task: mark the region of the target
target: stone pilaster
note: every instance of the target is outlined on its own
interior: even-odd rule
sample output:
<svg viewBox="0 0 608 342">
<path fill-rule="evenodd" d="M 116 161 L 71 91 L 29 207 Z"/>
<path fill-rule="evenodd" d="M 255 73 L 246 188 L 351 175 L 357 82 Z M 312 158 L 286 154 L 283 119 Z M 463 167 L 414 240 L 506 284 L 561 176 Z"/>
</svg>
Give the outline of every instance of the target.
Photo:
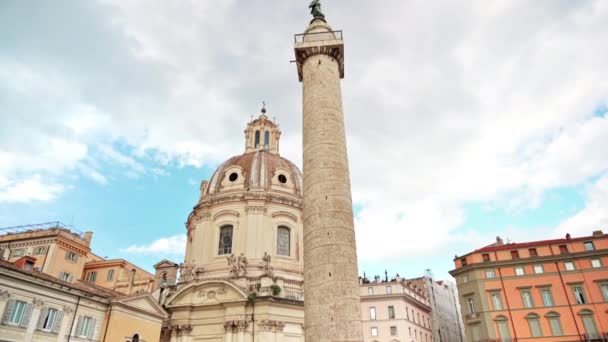
<svg viewBox="0 0 608 342">
<path fill-rule="evenodd" d="M 44 304 L 42 300 L 34 298 L 33 301 L 33 308 L 28 325 L 26 329 L 24 340 L 26 342 L 32 341 L 33 335 L 37 325 L 41 313 L 41 309 Z"/>
<path fill-rule="evenodd" d="M 356 342 L 363 341 L 361 322 L 358 275 L 353 213 L 341 94 L 340 80 L 343 76 L 343 44 L 341 33 L 332 31 L 323 18 L 315 18 L 302 36 L 296 37 L 295 51 L 299 77 L 303 86 L 303 169 L 304 201 L 303 218 L 304 222 L 305 326 L 305 341 L 326 342 Z"/>
</svg>

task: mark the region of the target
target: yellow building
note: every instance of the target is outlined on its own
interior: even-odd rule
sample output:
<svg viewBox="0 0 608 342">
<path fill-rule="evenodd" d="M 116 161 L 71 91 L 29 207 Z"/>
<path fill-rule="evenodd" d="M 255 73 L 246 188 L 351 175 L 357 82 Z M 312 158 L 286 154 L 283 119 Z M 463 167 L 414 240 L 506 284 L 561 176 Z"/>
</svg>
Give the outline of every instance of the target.
<svg viewBox="0 0 608 342">
<path fill-rule="evenodd" d="M 59 222 L 46 223 L 4 228 L 0 229 L 0 259 L 13 263 L 25 255 L 35 258 L 33 270 L 44 273 L 68 282 L 75 282 L 79 280 L 84 280 L 109 289 L 125 294 L 129 294 L 144 291 L 151 292 L 154 281 L 154 275 L 123 259 L 117 259 L 107 260 L 93 253 L 90 248 L 91 241 L 93 236 L 92 232 L 80 232 L 73 228 Z"/>
<path fill-rule="evenodd" d="M 180 277 L 174 286 L 177 265 L 164 261 L 157 264 L 158 296 L 170 316 L 163 328 L 162 341 L 186 341 L 203 340 L 208 342 L 241 341 L 272 341 L 303 342 L 304 311 L 303 306 L 302 231 L 302 176 L 295 164 L 279 156 L 280 131 L 276 123 L 268 119 L 263 108 L 260 117 L 248 123 L 245 133 L 245 152 L 223 162 L 210 179 L 201 183 L 201 195 L 187 221 L 187 243 L 184 262 L 180 266 Z"/>
<path fill-rule="evenodd" d="M 2 314 L 0 322 L 0 340 L 14 342 L 45 341 L 106 341 L 110 342 L 159 341 L 161 326 L 166 314 L 149 293 L 141 293 L 128 296 L 84 281 L 66 282 L 44 273 L 26 269 L 27 262 L 19 261 L 15 264 L 0 260 L 0 313 Z"/>
</svg>

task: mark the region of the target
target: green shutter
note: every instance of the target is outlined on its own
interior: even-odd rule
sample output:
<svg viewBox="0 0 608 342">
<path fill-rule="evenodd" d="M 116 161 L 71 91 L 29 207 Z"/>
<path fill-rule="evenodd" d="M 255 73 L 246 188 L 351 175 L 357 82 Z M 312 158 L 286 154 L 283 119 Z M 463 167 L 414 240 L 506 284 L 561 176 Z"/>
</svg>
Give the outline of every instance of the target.
<svg viewBox="0 0 608 342">
<path fill-rule="evenodd" d="M 54 324 L 52 330 L 53 333 L 59 333 L 59 331 L 61 327 L 62 319 L 64 314 L 63 311 L 58 311 L 56 316 Z"/>
<path fill-rule="evenodd" d="M 6 324 L 10 318 L 11 315 L 15 305 L 15 300 L 13 299 L 9 299 L 6 306 L 2 319 L 2 324 Z"/>
<path fill-rule="evenodd" d="M 26 328 L 28 327 L 31 316 L 32 311 L 33 307 L 33 304 L 29 303 L 25 307 L 21 321 L 20 326 Z"/>
</svg>

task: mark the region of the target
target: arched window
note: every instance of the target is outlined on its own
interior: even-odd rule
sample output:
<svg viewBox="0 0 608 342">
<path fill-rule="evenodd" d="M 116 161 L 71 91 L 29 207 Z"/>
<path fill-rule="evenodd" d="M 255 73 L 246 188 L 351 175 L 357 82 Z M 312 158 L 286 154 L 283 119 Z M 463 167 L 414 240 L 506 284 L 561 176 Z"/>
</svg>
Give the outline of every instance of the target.
<svg viewBox="0 0 608 342">
<path fill-rule="evenodd" d="M 279 226 L 277 229 L 277 255 L 288 256 L 290 256 L 290 229 L 287 227 L 283 226 Z"/>
<path fill-rule="evenodd" d="M 265 131 L 264 136 L 264 147 L 265 149 L 269 149 L 269 141 L 270 143 L 269 135 L 269 131 Z"/>
<path fill-rule="evenodd" d="M 233 231 L 233 227 L 230 225 L 225 225 L 220 228 L 220 232 L 218 252 L 219 255 L 230 254 L 232 253 L 232 245 Z"/>
<path fill-rule="evenodd" d="M 255 148 L 258 148 L 260 143 L 260 132 L 261 131 L 257 130 L 255 132 L 255 145 L 254 143 Z"/>
<path fill-rule="evenodd" d="M 132 342 L 139 342 L 140 340 L 139 334 L 135 333 L 137 334 L 134 334 L 132 338 Z"/>
<path fill-rule="evenodd" d="M 530 330 L 530 335 L 533 337 L 539 337 L 543 336 L 542 333 L 542 329 L 541 327 L 539 315 L 538 315 L 534 313 L 531 313 L 525 316 L 525 317 L 528 321 L 529 326 Z"/>
<path fill-rule="evenodd" d="M 508 319 L 504 315 L 500 315 L 495 318 L 495 320 L 497 325 L 499 336 L 502 339 L 500 340 L 506 342 L 511 341 L 510 328 L 509 330 Z"/>
<path fill-rule="evenodd" d="M 596 339 L 600 338 L 595 321 L 593 311 L 587 309 L 583 309 L 585 310 L 582 310 L 578 313 L 581 317 L 585 330 L 586 333 L 589 339 Z"/>
<path fill-rule="evenodd" d="M 548 321 L 551 330 L 552 336 L 561 336 L 563 335 L 563 331 L 562 326 L 560 321 L 560 317 L 559 313 L 552 311 L 545 315 Z"/>
</svg>

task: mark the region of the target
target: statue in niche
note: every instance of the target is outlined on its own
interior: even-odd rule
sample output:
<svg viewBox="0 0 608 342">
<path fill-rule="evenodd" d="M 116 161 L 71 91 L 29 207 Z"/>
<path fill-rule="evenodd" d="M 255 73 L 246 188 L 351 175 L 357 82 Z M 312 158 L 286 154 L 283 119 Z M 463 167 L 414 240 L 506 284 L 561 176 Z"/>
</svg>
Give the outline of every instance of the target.
<svg viewBox="0 0 608 342">
<path fill-rule="evenodd" d="M 316 17 L 323 18 L 325 17 L 323 13 L 321 11 L 321 5 L 320 0 L 312 0 L 309 6 L 310 10 L 311 8 L 311 13 L 313 17 L 318 18 Z"/>
<path fill-rule="evenodd" d="M 239 271 L 239 267 L 237 259 L 234 255 L 235 254 L 230 254 L 232 255 L 227 256 L 227 261 L 231 277 L 238 277 L 239 274 L 238 269 Z"/>
</svg>

